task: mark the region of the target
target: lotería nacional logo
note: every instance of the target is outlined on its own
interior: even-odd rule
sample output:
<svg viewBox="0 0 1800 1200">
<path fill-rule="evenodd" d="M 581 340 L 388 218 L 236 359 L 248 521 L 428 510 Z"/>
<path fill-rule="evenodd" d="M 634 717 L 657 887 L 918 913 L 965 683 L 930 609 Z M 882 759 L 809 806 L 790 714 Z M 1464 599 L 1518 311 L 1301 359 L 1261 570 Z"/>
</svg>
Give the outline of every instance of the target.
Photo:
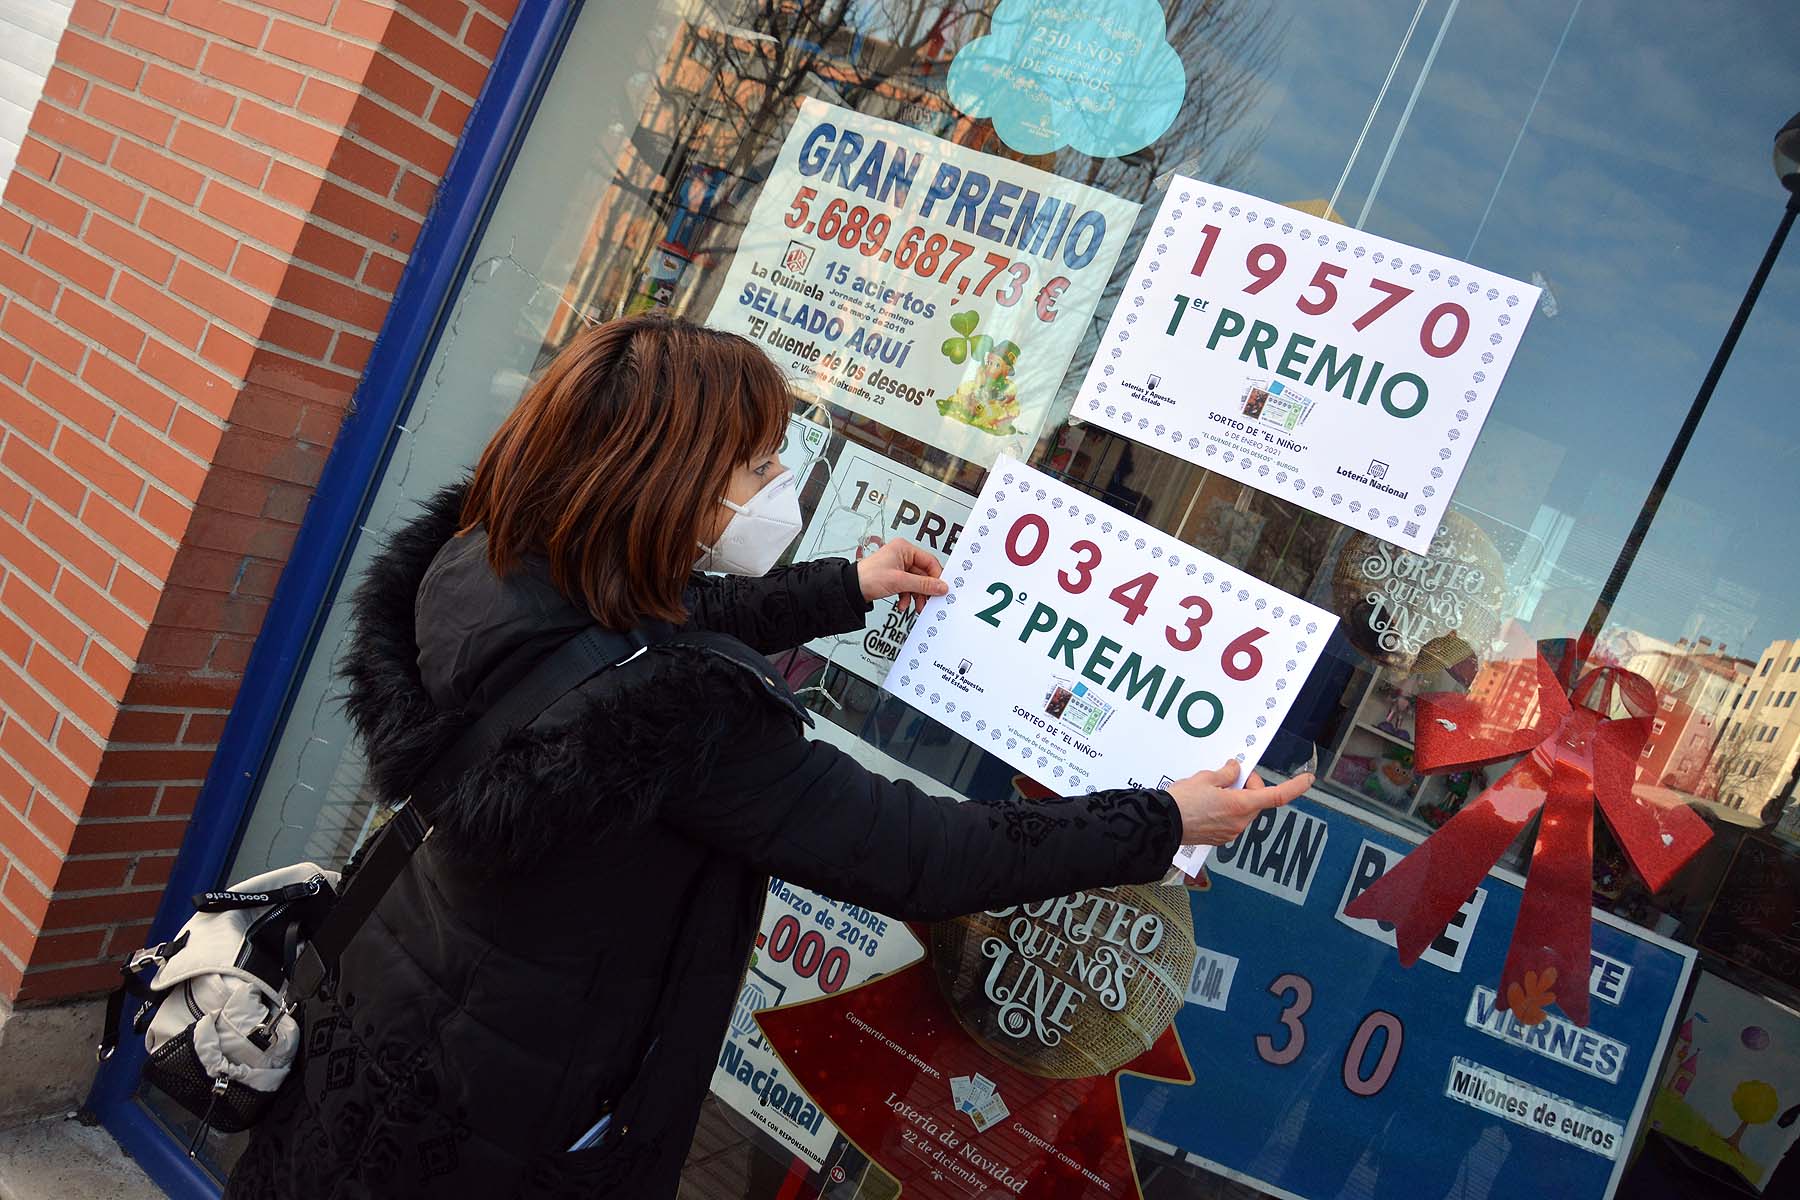
<svg viewBox="0 0 1800 1200">
<path fill-rule="evenodd" d="M 752 966 L 748 969 L 744 985 L 736 1002 L 730 1024 L 732 1035 L 742 1038 L 754 1034 L 751 1045 L 761 1045 L 762 1038 L 754 1017 L 755 1012 L 780 1005 L 787 989 Z"/>
</svg>

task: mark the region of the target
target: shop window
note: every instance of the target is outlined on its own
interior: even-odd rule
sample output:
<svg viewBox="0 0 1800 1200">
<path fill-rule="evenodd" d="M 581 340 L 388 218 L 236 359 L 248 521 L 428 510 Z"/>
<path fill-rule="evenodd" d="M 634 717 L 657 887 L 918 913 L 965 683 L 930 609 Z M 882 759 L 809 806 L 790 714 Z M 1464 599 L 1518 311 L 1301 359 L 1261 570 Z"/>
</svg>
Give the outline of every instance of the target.
<svg viewBox="0 0 1800 1200">
<path fill-rule="evenodd" d="M 945 552 L 983 524 L 975 502 L 1002 450 L 1113 521 L 1112 512 L 1340 618 L 1311 674 L 1296 670 L 1259 743 L 1269 775 L 1317 764 L 1315 792 L 1213 859 L 1205 880 L 1167 913 L 1181 956 L 1137 973 L 1172 990 L 1165 1012 L 1090 1007 L 1058 1045 L 1105 1060 L 1172 1029 L 1200 1090 L 1128 1075 L 1102 1088 L 1131 1124 L 1115 1163 L 1158 1200 L 1275 1196 L 1527 1194 L 1551 1177 L 1571 1200 L 1647 1194 L 1647 1177 L 1691 1179 L 1678 1144 L 1768 1168 L 1794 1137 L 1708 1099 L 1712 1077 L 1794 1066 L 1800 1024 L 1780 1015 L 1714 1028 L 1694 1019 L 1663 969 L 1688 958 L 1765 1010 L 1800 996 L 1800 959 L 1772 902 L 1800 845 L 1753 750 L 1779 732 L 1753 719 L 1758 690 L 1800 630 L 1800 534 L 1768 518 L 1765 488 L 1797 451 L 1785 315 L 1800 309 L 1800 277 L 1784 259 L 1731 360 L 1732 403 L 1716 402 L 1621 589 L 1606 586 L 1783 200 L 1768 173 L 1769 80 L 1791 78 L 1800 9 L 1785 0 L 1751 0 L 1739 21 L 1664 0 L 1647 17 L 1617 1 L 1344 6 L 1281 0 L 1053 5 L 1014 0 L 588 0 L 463 279 L 363 523 L 370 536 L 344 550 L 350 580 L 419 501 L 459 474 L 538 369 L 588 323 L 655 309 L 745 330 L 771 351 L 796 384 L 789 464 L 802 473 L 803 555 L 847 555 L 896 533 Z M 1652 895 L 1607 833 L 1596 834 L 1594 945 L 1635 957 L 1630 983 L 1534 1045 L 1494 999 L 1518 888 L 1495 874 L 1418 965 L 1401 974 L 1390 929 L 1341 914 L 1340 904 L 1495 786 L 1516 759 L 1422 770 L 1425 697 L 1471 697 L 1504 733 L 1536 727 L 1544 701 L 1536 675 L 1505 669 L 1518 647 L 1562 662 L 1597 613 L 1593 660 L 1663 684 L 1655 706 L 1706 751 L 1643 771 L 1636 787 L 1655 804 L 1701 811 L 1714 836 L 1679 883 Z M 1282 352 L 1246 349 L 1228 382 L 1174 369 L 1127 382 L 1167 402 L 1229 382 L 1238 417 L 1275 445 L 1303 433 L 1309 403 L 1367 410 L 1370 448 L 1340 472 L 1389 482 L 1399 453 L 1467 457 L 1454 488 L 1430 474 L 1377 523 L 1252 465 L 1190 455 L 1152 418 L 1128 437 L 1076 407 L 1109 320 L 1136 313 L 1126 292 L 1138 254 L 1185 281 L 1178 310 L 1138 313 L 1137 342 L 1225 336 L 1221 310 L 1280 297 L 1285 321 L 1413 271 L 1366 254 L 1365 234 L 1461 262 L 1457 287 L 1509 276 L 1542 289 L 1491 333 L 1519 345 L 1495 400 L 1421 450 L 1369 374 L 1360 401 L 1326 386 L 1273 393 Z M 752 1050 L 777 1069 L 754 1010 L 827 995 L 798 923 L 758 953 L 685 1186 L 707 1200 L 887 1200 L 937 1142 L 895 1124 L 879 1146 L 838 1135 L 821 1108 L 782 1126 L 737 1072 Z M 986 803 L 1050 791 L 924 697 L 883 687 L 912 622 L 888 610 L 869 629 L 774 656 L 826 739 L 873 769 L 937 793 Z M 377 815 L 331 676 L 350 615 L 347 591 L 326 612 L 246 822 L 232 877 L 301 859 L 341 866 Z M 1297 274 L 1261 245 L 1197 272 L 1196 255 L 1157 260 L 1158 211 L 1178 174 L 1252 195 L 1269 231 L 1304 227 L 1331 255 Z M 1115 214 L 1117 262 L 1079 305 L 1063 267 L 972 231 L 1019 208 L 1017 178 L 1068 189 Z M 1150 91 L 1186 88 L 1166 127 L 1127 147 L 1109 124 L 1043 140 L 1114 93 L 1111 54 L 1062 28 L 1085 9 L 1156 17 L 1132 53 L 1163 64 Z M 932 966 L 921 1002 L 978 998 L 1008 935 L 997 916 L 935 925 L 923 945 L 878 913 L 886 934 L 842 986 Z M 1012 1017 L 946 1023 L 932 1070 L 971 1089 L 951 1115 L 960 1147 L 1026 1141 L 983 1068 Z M 941 211 L 965 210 L 967 230 L 876 212 L 903 145 L 954 170 Z M 807 207 L 783 149 L 815 111 L 851 132 L 815 170 L 862 183 L 864 195 Z M 959 63 L 1004 50 L 1005 6 L 1037 12 L 1038 49 L 998 63 L 972 95 L 951 87 Z M 851 279 L 879 349 L 831 344 L 820 298 Z M 1449 307 L 1357 366 L 1387 372 L 1458 329 Z M 1076 585 L 1016 608 L 1144 600 L 1116 578 L 1079 600 Z M 1395 544 L 1428 498 L 1449 503 L 1423 555 Z M 1221 660 L 1235 634 L 1199 622 L 1170 642 Z M 1104 718 L 1074 699 L 1075 666 L 1026 703 Z M 1238 750 L 1178 740 L 1153 775 Z M 1009 111 L 1073 80 L 1093 86 L 1059 111 Z M 1573 1054 L 1610 1038 L 1628 1088 Z M 1455 412 L 1490 367 L 1473 362 L 1467 380 L 1429 402 Z M 1535 824 L 1501 854 L 1511 872 L 1531 867 Z M 1728 626 L 1739 657 L 1688 638 Z M 1723 713 L 1742 711 L 1715 743 L 1692 735 Z M 1032 1169 L 1062 1171 L 1050 1145 Z"/>
</svg>

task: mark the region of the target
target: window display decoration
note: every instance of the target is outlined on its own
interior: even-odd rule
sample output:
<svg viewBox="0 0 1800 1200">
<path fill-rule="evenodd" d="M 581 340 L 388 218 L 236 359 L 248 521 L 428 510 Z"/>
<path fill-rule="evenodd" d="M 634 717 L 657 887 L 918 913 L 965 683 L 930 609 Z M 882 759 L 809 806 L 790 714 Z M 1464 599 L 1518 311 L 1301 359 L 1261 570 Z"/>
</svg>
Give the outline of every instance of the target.
<svg viewBox="0 0 1800 1200">
<path fill-rule="evenodd" d="M 918 946 L 898 922 L 862 907 L 835 900 L 779 879 L 771 879 L 758 936 L 729 1022 L 710 1087 L 718 1098 L 816 1171 L 824 1168 L 839 1133 L 809 1098 L 791 1082 L 754 1020 L 756 1011 L 833 993 L 877 975 L 895 970 L 918 957 Z"/>
<path fill-rule="evenodd" d="M 1653 1129 L 1726 1165 L 1763 1194 L 1769 1194 L 1770 1176 L 1785 1157 L 1796 1153 L 1800 1121 L 1800 1016 L 1785 1006 L 1702 971 L 1650 1114 Z"/>
<path fill-rule="evenodd" d="M 1580 661 L 1565 642 L 1545 642 L 1532 653 L 1486 666 L 1466 693 L 1432 693 L 1417 700 L 1415 769 L 1430 773 L 1466 770 L 1524 755 L 1497 783 L 1463 806 L 1424 842 L 1345 909 L 1350 916 L 1393 923 L 1401 962 L 1410 967 L 1449 923 L 1470 893 L 1534 816 L 1543 813 L 1521 907 L 1500 979 L 1498 1005 L 1526 1024 L 1539 1024 L 1552 1003 L 1580 1026 L 1588 1023 L 1593 810 L 1596 801 L 1634 868 L 1653 892 L 1660 889 L 1712 836 L 1704 820 L 1684 805 L 1656 806 L 1634 794 L 1635 768 L 1656 708 L 1656 691 L 1644 677 L 1608 665 L 1589 671 L 1571 685 L 1566 677 Z M 1630 715 L 1613 717 L 1617 706 Z"/>
<path fill-rule="evenodd" d="M 1162 5 L 1156 0 L 1114 0 L 1104 5 L 1084 5 L 1071 0 L 1001 0 L 987 34 L 964 46 L 952 63 L 946 82 L 951 101 L 971 117 L 991 119 L 1001 140 L 1025 155 L 1048 154 L 1066 145 L 1095 158 L 1120 157 L 1151 145 L 1169 129 L 1186 95 L 1186 71 L 1167 34 Z"/>
<path fill-rule="evenodd" d="M 873 981 L 809 1003 L 761 1012 L 756 1018 L 790 1073 L 856 1147 L 901 1181 L 905 1196 L 927 1198 L 1009 1194 L 1059 1198 L 1140 1196 L 1120 1108 L 1119 1078 L 1127 1074 L 1177 1084 L 1194 1082 L 1172 1022 L 1183 1006 L 1197 956 L 1188 892 L 1179 887 L 1139 886 L 1095 890 L 913 928 L 929 948 L 928 959 Z"/>
<path fill-rule="evenodd" d="M 1456 917 L 1411 970 L 1397 962 L 1393 927 L 1348 916 L 1345 908 L 1415 848 L 1423 836 L 1356 805 L 1314 793 L 1261 818 L 1210 858 L 1207 890 L 1191 894 L 1197 955 L 1176 1029 L 1198 1083 L 1190 1088 L 1127 1079 L 1121 1087 L 1128 1125 L 1144 1146 L 1162 1143 L 1257 1191 L 1296 1200 L 1416 1200 L 1549 1197 L 1559 1200 L 1609 1200 L 1620 1188 L 1689 977 L 1694 951 L 1602 911 L 1596 912 L 1592 940 L 1593 1021 L 1583 1029 L 1555 1014 L 1531 1028 L 1498 1007 L 1495 987 L 1527 881 L 1508 870 L 1489 872 L 1465 898 Z"/>
<path fill-rule="evenodd" d="M 1425 554 L 1416 554 L 1365 533 L 1352 533 L 1339 556 L 1332 584 L 1333 606 L 1341 618 L 1344 635 L 1358 651 L 1377 663 L 1408 672 L 1417 665 L 1438 666 L 1437 656 L 1423 657 L 1427 647 L 1445 637 L 1458 637 L 1480 660 L 1488 657 L 1499 638 L 1506 579 L 1503 560 L 1485 532 L 1470 518 L 1453 511 L 1446 514 Z"/>
</svg>

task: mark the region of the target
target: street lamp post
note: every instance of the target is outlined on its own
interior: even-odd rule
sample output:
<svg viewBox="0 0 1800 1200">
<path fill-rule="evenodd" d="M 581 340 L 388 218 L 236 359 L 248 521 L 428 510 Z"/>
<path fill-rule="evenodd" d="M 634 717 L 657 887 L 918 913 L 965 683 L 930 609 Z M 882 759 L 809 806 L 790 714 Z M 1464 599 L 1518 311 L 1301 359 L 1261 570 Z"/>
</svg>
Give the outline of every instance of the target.
<svg viewBox="0 0 1800 1200">
<path fill-rule="evenodd" d="M 1597 642 L 1652 523 L 1785 240 L 1800 211 L 1800 114 L 1795 114 L 1775 136 L 1773 150 L 1774 168 L 1788 194 L 1785 211 L 1670 449 L 1591 612 L 1580 644 L 1584 652 Z"/>
</svg>

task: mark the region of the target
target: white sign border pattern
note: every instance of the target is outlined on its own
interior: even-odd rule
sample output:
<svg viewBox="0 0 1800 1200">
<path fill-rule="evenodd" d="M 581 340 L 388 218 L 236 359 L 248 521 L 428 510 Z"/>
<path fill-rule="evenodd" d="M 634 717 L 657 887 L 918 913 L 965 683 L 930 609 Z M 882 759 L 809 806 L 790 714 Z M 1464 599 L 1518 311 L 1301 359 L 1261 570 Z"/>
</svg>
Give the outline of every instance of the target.
<svg viewBox="0 0 1800 1200">
<path fill-rule="evenodd" d="M 989 729 L 987 720 L 960 706 L 954 700 L 934 691 L 927 697 L 925 683 L 914 683 L 910 673 L 920 668 L 920 655 L 929 651 L 949 608 L 958 601 L 957 590 L 966 580 L 961 575 L 952 580 L 952 592 L 935 602 L 940 606 L 925 631 L 916 652 L 907 659 L 906 672 L 898 679 L 902 687 L 911 689 L 914 707 L 924 709 L 923 700 L 963 724 L 973 723 L 976 733 L 986 732 L 993 742 L 1004 736 L 1000 727 Z M 983 515 L 987 521 L 999 520 L 1005 501 L 1033 494 L 1033 483 L 1006 469 L 993 505 L 985 509 Z M 1114 517 L 1121 518 L 1116 533 L 1120 542 L 1131 540 L 1132 532 L 1122 524 L 1137 520 L 1097 500 L 1092 502 L 1096 511 L 1087 511 L 1085 520 L 1090 525 L 1098 521 L 1103 534 L 1115 533 Z M 1297 656 L 1306 652 L 1307 642 L 1289 639 L 1285 675 L 1274 683 L 1275 690 L 1284 690 L 1299 667 Z M 1200 578 L 1207 585 L 1217 582 L 1221 595 L 1239 591 L 1239 601 L 1248 601 L 1251 593 L 1238 581 L 1222 578 L 1209 569 Z M 959 548 L 964 555 L 958 569 L 964 573 L 973 569 L 973 554 L 980 550 L 980 542 L 972 539 L 966 527 L 963 536 L 967 548 Z M 1304 617 L 1301 612 L 1287 613 L 1284 605 L 1276 604 L 1269 615 L 1279 622 L 1285 615 L 1290 629 L 1297 628 Z M 1262 733 L 1252 733 L 1245 737 L 1246 750 L 1236 752 L 1235 758 L 1242 763 L 1262 738 Z M 1048 501 L 1054 510 L 1064 504 L 1062 497 L 1052 497 L 1040 486 L 1031 497 L 1039 502 Z M 992 527 L 984 523 L 973 531 L 975 539 L 990 536 Z M 1307 621 L 1304 635 L 1310 637 L 1320 632 L 1317 621 Z M 1074 503 L 1068 504 L 1069 517 L 1081 517 L 1084 511 Z M 1171 553 L 1166 560 L 1170 567 L 1183 566 L 1180 556 Z M 1254 718 L 1258 731 L 1268 726 L 1267 713 Z M 1260 589 L 1270 589 L 1270 585 L 1246 573 L 1246 577 Z M 1271 696 L 1265 700 L 1265 709 L 1273 710 L 1279 706 L 1278 698 Z M 1194 562 L 1185 563 L 1186 574 L 1193 575 L 1200 571 Z M 1051 765 L 1047 757 L 1039 754 L 1035 764 L 1040 768 Z M 1052 778 L 1062 778 L 1064 767 L 1057 763 L 1052 770 Z M 1161 557 L 1161 547 L 1151 547 L 1152 558 Z M 1072 781 L 1081 786 L 1085 775 L 1077 775 Z M 1257 600 L 1259 608 L 1265 601 L 1260 595 Z M 948 720 L 942 720 L 946 726 L 955 729 Z"/>
<path fill-rule="evenodd" d="M 1440 463 L 1431 468 L 1432 480 L 1442 480 L 1452 459 L 1459 478 L 1474 440 L 1458 452 L 1454 444 L 1462 440 L 1462 425 L 1475 416 L 1469 405 L 1481 405 L 1483 418 L 1495 397 L 1480 390 L 1487 379 L 1486 369 L 1476 371 L 1455 415 L 1456 424 L 1446 431 L 1445 444 L 1436 450 Z M 1255 208 L 1213 199 L 1184 190 L 1177 196 L 1181 203 L 1170 212 L 1170 220 L 1180 220 L 1191 200 L 1194 209 L 1273 228 L 1279 219 Z M 1333 244 L 1330 232 L 1318 233 L 1317 244 L 1380 265 L 1385 261 L 1390 271 L 1408 270 L 1414 276 L 1426 271 L 1426 265 L 1418 261 L 1408 262 L 1377 248 L 1371 253 L 1367 246 L 1354 240 L 1362 231 L 1346 230 Z M 1498 299 L 1501 290 L 1474 277 L 1465 282 L 1459 274 L 1443 275 L 1439 268 L 1431 266 L 1425 280 L 1435 286 L 1441 281 L 1446 295 L 1455 294 L 1460 287 L 1469 295 L 1485 291 L 1490 301 Z M 1200 448 L 1203 438 L 1183 430 L 1172 430 L 1160 420 L 1151 430 L 1152 417 L 1139 415 L 1134 423 L 1139 433 L 1153 433 L 1157 442 L 1166 439 L 1175 448 L 1185 443 L 1188 451 Z M 1135 311 L 1126 314 L 1111 338 L 1110 348 L 1104 342 L 1101 348 L 1114 360 L 1123 356 L 1122 343 L 1129 341 L 1139 314 Z M 1102 411 L 1102 399 L 1109 388 L 1106 379 L 1114 374 L 1116 368 L 1109 363 L 1102 366 L 1102 379 L 1096 383 L 1085 407 L 1091 412 Z M 1215 443 L 1207 442 L 1205 452 L 1209 458 L 1217 454 L 1226 466 L 1236 461 L 1240 471 L 1248 471 L 1254 460 L 1249 456 L 1228 449 L 1220 453 Z M 1358 498 L 1348 503 L 1349 514 L 1358 515 L 1374 530 L 1385 511 L 1376 505 L 1364 506 Z M 1121 396 L 1103 410 L 1110 419 L 1122 410 L 1128 426 L 1137 402 Z M 1498 327 L 1510 324 L 1510 314 L 1500 313 L 1496 325 L 1485 331 L 1490 348 L 1504 343 L 1505 336 Z M 1291 218 L 1307 216 L 1270 200 L 1269 207 L 1281 209 L 1287 220 L 1283 227 L 1284 235 L 1290 234 L 1297 222 Z M 1403 516 L 1387 511 L 1385 525 L 1388 530 L 1398 529 Z M 1290 479 L 1294 492 L 1307 492 L 1310 483 L 1302 477 Z M 1310 484 L 1313 500 L 1323 500 L 1327 489 L 1324 484 Z M 1289 472 L 1276 470 L 1275 485 L 1284 486 L 1290 482 Z M 1420 518 L 1431 512 L 1427 504 L 1414 504 L 1412 514 Z M 1160 229 L 1162 238 L 1174 237 L 1177 228 L 1171 223 Z M 1436 493 L 1435 483 L 1422 488 L 1423 497 L 1430 500 Z M 1300 241 L 1313 240 L 1312 228 L 1300 228 Z M 1482 352 L 1483 369 L 1495 357 L 1491 348 Z M 1161 260 L 1147 262 L 1146 270 L 1153 273 L 1161 270 Z M 1515 308 L 1523 298 L 1509 293 L 1506 304 Z M 1273 468 L 1263 462 L 1258 469 L 1259 476 L 1267 476 Z M 1139 282 L 1140 291 L 1149 289 L 1154 281 L 1147 277 Z M 1341 492 L 1330 497 L 1334 508 L 1342 503 Z M 1166 255 L 1168 248 L 1166 241 L 1155 248 L 1159 255 Z M 1133 297 L 1133 309 L 1142 308 L 1144 297 Z M 1277 495 L 1272 488 L 1253 485 Z M 1137 437 L 1148 446 L 1156 442 Z"/>
</svg>

